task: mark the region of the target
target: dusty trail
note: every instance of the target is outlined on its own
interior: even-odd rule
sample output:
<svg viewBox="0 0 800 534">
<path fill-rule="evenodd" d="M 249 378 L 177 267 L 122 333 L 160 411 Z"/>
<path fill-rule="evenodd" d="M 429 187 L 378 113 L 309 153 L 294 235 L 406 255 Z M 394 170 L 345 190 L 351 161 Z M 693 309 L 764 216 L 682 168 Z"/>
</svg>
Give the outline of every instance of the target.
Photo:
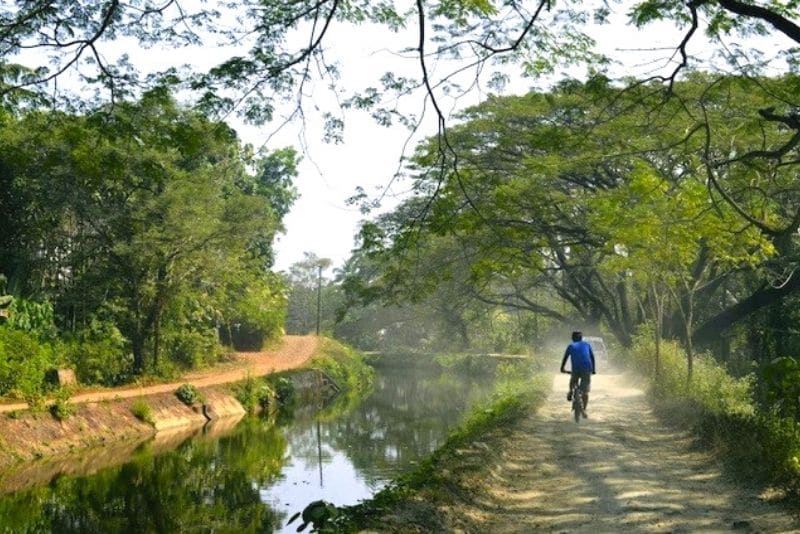
<svg viewBox="0 0 800 534">
<path fill-rule="evenodd" d="M 137 386 L 79 393 L 70 398 L 71 403 L 99 402 L 105 400 L 143 396 L 174 391 L 183 383 L 190 383 L 198 387 L 204 387 L 240 381 L 246 379 L 248 375 L 261 376 L 274 372 L 300 367 L 316 352 L 320 342 L 318 337 L 310 335 L 306 336 L 284 336 L 279 347 L 274 350 L 255 352 L 236 352 L 235 362 L 223 367 L 208 369 L 187 374 L 179 381 L 148 386 Z M 25 409 L 29 406 L 25 403 L 0 404 L 0 413 Z"/>
<path fill-rule="evenodd" d="M 641 390 L 631 387 L 622 375 L 608 374 L 595 376 L 588 419 L 576 425 L 571 419 L 565 396 L 568 378 L 564 375 L 556 375 L 553 392 L 536 416 L 528 418 L 503 441 L 496 464 L 490 467 L 485 486 L 464 509 L 448 511 L 469 520 L 465 530 L 492 533 L 549 531 L 560 532 L 800 532 L 800 524 L 779 507 L 760 500 L 758 496 L 726 479 L 717 463 L 709 455 L 692 448 L 689 435 L 664 426 L 655 419 Z"/>
</svg>

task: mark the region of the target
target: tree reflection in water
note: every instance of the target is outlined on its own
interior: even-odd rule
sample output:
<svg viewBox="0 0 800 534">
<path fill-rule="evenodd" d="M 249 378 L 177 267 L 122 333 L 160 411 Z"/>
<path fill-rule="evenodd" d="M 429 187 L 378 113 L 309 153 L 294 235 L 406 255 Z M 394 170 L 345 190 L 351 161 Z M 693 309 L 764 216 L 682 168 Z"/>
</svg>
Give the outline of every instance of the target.
<svg viewBox="0 0 800 534">
<path fill-rule="evenodd" d="M 187 441 L 171 452 L 155 455 L 143 448 L 131 462 L 85 477 L 59 477 L 46 486 L 0 498 L 0 532 L 48 532 L 71 533 L 106 532 L 271 532 L 285 520 L 285 514 L 271 510 L 260 498 L 258 486 L 269 483 L 279 475 L 285 455 L 286 441 L 281 431 L 267 420 L 249 419 L 239 425 L 233 434 L 219 440 L 208 441 L 201 438 Z"/>
<path fill-rule="evenodd" d="M 298 405 L 292 417 L 284 418 L 277 424 L 265 418 L 247 418 L 228 435 L 219 439 L 197 438 L 186 441 L 170 452 L 155 454 L 145 445 L 128 463 L 84 477 L 60 476 L 47 485 L 0 497 L 0 533 L 37 532 L 81 533 L 94 532 L 268 532 L 284 529 L 287 517 L 318 498 L 340 504 L 353 504 L 364 499 L 442 444 L 450 429 L 468 412 L 469 408 L 492 393 L 494 370 L 488 366 L 471 375 L 432 365 L 384 365 L 379 364 L 374 389 L 365 399 L 344 398 L 322 409 L 313 405 Z"/>
</svg>

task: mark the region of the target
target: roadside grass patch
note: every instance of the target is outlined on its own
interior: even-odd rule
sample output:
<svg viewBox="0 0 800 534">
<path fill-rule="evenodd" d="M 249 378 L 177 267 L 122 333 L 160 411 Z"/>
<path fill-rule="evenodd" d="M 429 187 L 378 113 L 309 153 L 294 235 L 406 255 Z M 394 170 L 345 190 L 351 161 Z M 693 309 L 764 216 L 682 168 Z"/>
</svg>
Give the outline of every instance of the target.
<svg viewBox="0 0 800 534">
<path fill-rule="evenodd" d="M 131 406 L 131 411 L 135 417 L 142 421 L 147 423 L 153 425 L 155 422 L 151 406 L 143 399 L 141 398 L 134 401 Z"/>
<path fill-rule="evenodd" d="M 793 419 L 781 416 L 777 411 L 760 408 L 754 399 L 755 378 L 750 374 L 741 378 L 733 377 L 709 355 L 698 355 L 695 360 L 692 381 L 687 383 L 687 370 L 686 355 L 678 343 L 673 341 L 661 341 L 661 356 L 662 372 L 658 384 L 653 380 L 655 347 L 651 334 L 637 337 L 627 357 L 627 365 L 648 380 L 650 396 L 657 414 L 663 419 L 678 426 L 692 428 L 703 444 L 723 458 L 732 472 L 746 481 L 776 486 L 794 495 L 800 494 L 800 424 Z"/>
</svg>

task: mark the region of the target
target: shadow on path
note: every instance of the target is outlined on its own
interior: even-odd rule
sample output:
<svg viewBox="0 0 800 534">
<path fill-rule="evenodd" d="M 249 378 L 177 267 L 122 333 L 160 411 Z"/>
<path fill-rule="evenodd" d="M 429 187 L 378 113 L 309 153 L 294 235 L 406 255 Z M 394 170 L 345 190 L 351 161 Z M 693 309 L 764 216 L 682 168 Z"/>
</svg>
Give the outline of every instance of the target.
<svg viewBox="0 0 800 534">
<path fill-rule="evenodd" d="M 690 435 L 665 426 L 654 417 L 641 390 L 631 387 L 622 375 L 608 374 L 595 376 L 589 409 L 589 419 L 574 424 L 565 397 L 568 379 L 565 375 L 555 375 L 553 392 L 536 416 L 526 419 L 504 442 L 503 451 L 487 482 L 489 489 L 468 511 L 476 530 L 493 533 L 542 531 L 575 532 L 800 532 L 800 524 L 777 506 L 762 501 L 754 494 L 724 478 L 720 465 L 705 453 L 692 449 Z"/>
</svg>

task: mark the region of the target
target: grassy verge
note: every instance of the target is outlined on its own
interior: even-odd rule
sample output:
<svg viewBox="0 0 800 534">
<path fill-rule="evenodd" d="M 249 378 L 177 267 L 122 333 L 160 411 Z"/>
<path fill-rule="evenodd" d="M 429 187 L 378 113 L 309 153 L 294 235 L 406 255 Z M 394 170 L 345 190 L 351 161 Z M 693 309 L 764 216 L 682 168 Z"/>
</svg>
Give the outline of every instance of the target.
<svg viewBox="0 0 800 534">
<path fill-rule="evenodd" d="M 362 355 L 355 350 L 335 340 L 328 338 L 322 338 L 319 353 L 311 359 L 308 366 L 312 368 L 320 369 L 324 372 L 342 389 L 362 390 L 368 388 L 374 377 L 374 373 L 371 367 L 367 365 Z"/>
<path fill-rule="evenodd" d="M 443 514 L 436 509 L 446 504 L 469 498 L 469 480 L 476 472 L 485 469 L 493 449 L 487 444 L 536 409 L 549 392 L 550 380 L 538 374 L 532 376 L 530 366 L 501 365 L 499 385 L 493 399 L 487 404 L 478 407 L 456 428 L 451 432 L 444 444 L 429 457 L 419 463 L 415 469 L 401 477 L 378 493 L 370 500 L 357 505 L 340 509 L 333 522 L 332 531 L 349 532 L 372 528 L 385 532 L 399 530 L 407 532 L 414 530 L 413 524 L 420 519 L 419 531 L 445 529 Z M 414 510 L 425 509 L 415 515 Z"/>
<path fill-rule="evenodd" d="M 655 409 L 662 418 L 674 424 L 693 429 L 705 446 L 719 455 L 734 474 L 747 481 L 777 487 L 795 496 L 800 494 L 800 424 L 795 420 L 781 417 L 777 414 L 759 407 L 753 399 L 754 377 L 749 375 L 741 378 L 733 377 L 707 354 L 696 359 L 691 383 L 686 380 L 687 372 L 686 355 L 676 342 L 662 342 L 661 357 L 661 378 L 657 382 L 653 380 L 654 345 L 649 336 L 637 339 L 627 357 L 627 365 L 649 380 L 649 392 Z"/>
</svg>

